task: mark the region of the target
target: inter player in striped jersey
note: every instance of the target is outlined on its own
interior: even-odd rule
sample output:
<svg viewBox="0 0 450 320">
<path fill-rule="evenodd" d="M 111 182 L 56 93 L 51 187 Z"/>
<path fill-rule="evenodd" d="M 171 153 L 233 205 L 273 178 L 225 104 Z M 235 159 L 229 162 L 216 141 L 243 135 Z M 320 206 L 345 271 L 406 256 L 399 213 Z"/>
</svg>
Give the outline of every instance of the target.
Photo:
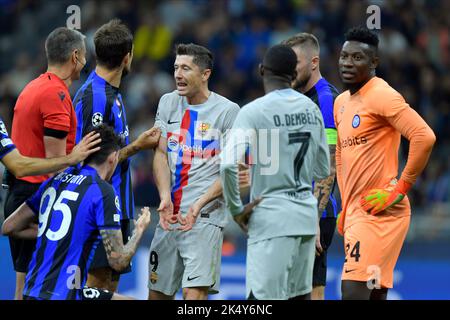
<svg viewBox="0 0 450 320">
<path fill-rule="evenodd" d="M 112 128 L 102 125 L 94 130 L 101 136 L 100 150 L 89 156 L 82 167 L 72 167 L 44 182 L 36 193 L 16 210 L 3 224 L 2 232 L 11 236 L 28 239 L 38 239 L 27 273 L 23 295 L 24 299 L 39 300 L 93 300 L 124 299 L 124 297 L 107 290 L 85 287 L 87 272 L 97 246 L 103 241 L 109 265 L 115 270 L 120 271 L 127 267 L 137 248 L 138 244 L 150 222 L 150 213 L 148 208 L 143 209 L 130 240 L 124 246 L 120 223 L 120 209 L 117 197 L 112 186 L 106 182 L 113 174 L 118 162 L 121 141 Z"/>
<path fill-rule="evenodd" d="M 282 43 L 291 47 L 297 55 L 297 76 L 293 83 L 293 88 L 304 94 L 319 106 L 324 120 L 325 129 L 330 153 L 330 176 L 314 184 L 314 194 L 318 199 L 318 206 L 320 217 L 320 223 L 318 235 L 316 238 L 316 258 L 314 263 L 312 300 L 324 300 L 324 294 L 326 282 L 327 264 L 327 250 L 330 246 L 332 241 L 336 226 L 336 217 L 339 210 L 335 195 L 333 195 L 335 188 L 335 156 L 337 132 L 334 122 L 333 111 L 334 100 L 339 94 L 338 90 L 320 75 L 320 48 L 319 43 L 316 37 L 309 33 L 298 33 Z"/>
<path fill-rule="evenodd" d="M 239 106 L 209 89 L 208 84 L 213 67 L 213 56 L 207 48 L 193 44 L 179 44 L 176 48 L 176 58 L 174 64 L 174 75 L 177 90 L 162 96 L 159 103 L 156 124 L 162 128 L 162 135 L 153 161 L 155 178 L 161 201 L 159 209 L 160 221 L 151 245 L 149 279 L 149 299 L 173 299 L 176 292 L 182 287 L 184 299 L 207 299 L 209 293 L 217 293 L 219 288 L 223 228 L 227 222 L 224 209 L 219 173 L 218 155 L 226 138 L 225 132 L 230 129 L 239 111 Z M 177 218 L 181 225 L 175 230 L 169 231 L 169 224 L 176 222 Z"/>
<path fill-rule="evenodd" d="M 75 96 L 74 103 L 78 121 L 77 130 L 77 141 L 91 128 L 103 123 L 107 124 L 114 128 L 115 132 L 123 137 L 126 145 L 119 153 L 119 164 L 111 180 L 113 186 L 119 198 L 121 213 L 121 220 L 124 244 L 128 240 L 132 227 L 134 204 L 129 157 L 142 150 L 156 147 L 160 136 L 160 130 L 155 128 L 145 131 L 135 141 L 130 142 L 125 106 L 119 88 L 122 79 L 130 70 L 133 54 L 133 36 L 127 27 L 118 20 L 113 20 L 97 29 L 94 39 L 97 66 Z M 104 288 L 115 291 L 118 285 L 120 275 L 109 267 L 104 247 L 100 245 L 97 249 L 88 277 L 88 286 Z M 121 272 L 126 273 L 131 271 L 131 265 Z"/>
<path fill-rule="evenodd" d="M 378 50 L 378 35 L 365 28 L 360 27 L 350 29 L 345 36 L 345 41 L 340 52 L 339 65 L 340 76 L 347 90 L 337 97 L 334 106 L 334 114 L 338 135 L 336 158 L 337 179 L 342 197 L 342 212 L 338 218 L 338 232 L 344 236 L 346 257 L 342 273 L 342 299 L 383 300 L 387 299 L 388 289 L 393 287 L 394 269 L 409 227 L 411 212 L 410 203 L 406 195 L 426 165 L 436 138 L 432 130 L 426 123 L 408 104 L 401 95 L 384 80 L 376 76 L 376 69 L 379 63 Z M 407 162 L 398 180 L 398 152 L 402 135 L 410 142 Z"/>
</svg>

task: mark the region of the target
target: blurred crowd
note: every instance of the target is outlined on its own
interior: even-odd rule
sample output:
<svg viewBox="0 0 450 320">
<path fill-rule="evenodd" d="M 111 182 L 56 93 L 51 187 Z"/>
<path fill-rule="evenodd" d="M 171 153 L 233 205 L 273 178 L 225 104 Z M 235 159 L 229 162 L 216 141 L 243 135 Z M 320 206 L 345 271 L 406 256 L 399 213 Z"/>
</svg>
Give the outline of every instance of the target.
<svg viewBox="0 0 450 320">
<path fill-rule="evenodd" d="M 81 8 L 81 31 L 87 36 L 88 60 L 82 79 L 73 85 L 71 92 L 75 93 L 95 65 L 92 37 L 97 27 L 116 16 L 129 26 L 135 37 L 134 59 L 130 75 L 124 80 L 122 88 L 131 134 L 135 137 L 146 128 L 152 126 L 160 96 L 174 89 L 173 75 L 174 43 L 193 42 L 209 47 L 215 57 L 214 71 L 210 84 L 211 89 L 242 105 L 263 94 L 262 84 L 257 73 L 257 67 L 267 47 L 277 43 L 298 32 L 310 32 L 318 37 L 321 47 L 321 74 L 338 88 L 343 89 L 336 69 L 344 32 L 351 26 L 364 25 L 370 14 L 366 13 L 367 7 L 373 3 L 381 8 L 380 48 L 381 62 L 378 73 L 403 95 L 412 107 L 423 116 L 435 132 L 438 140 L 428 165 L 411 193 L 410 200 L 417 211 L 446 218 L 450 215 L 450 121 L 449 114 L 450 88 L 450 2 L 445 0 L 349 1 L 327 0 L 193 0 L 143 1 L 134 0 L 101 1 L 87 0 L 31 1 L 0 0 L 0 114 L 10 127 L 12 112 L 16 98 L 26 84 L 46 69 L 44 42 L 48 33 L 58 26 L 65 26 L 68 16 L 65 8 L 75 3 Z M 152 176 L 151 164 L 152 154 L 148 152 L 134 156 L 133 171 L 137 205 L 157 205 L 159 200 Z M 400 156 L 404 164 L 408 150 L 407 144 L 403 144 Z"/>
</svg>

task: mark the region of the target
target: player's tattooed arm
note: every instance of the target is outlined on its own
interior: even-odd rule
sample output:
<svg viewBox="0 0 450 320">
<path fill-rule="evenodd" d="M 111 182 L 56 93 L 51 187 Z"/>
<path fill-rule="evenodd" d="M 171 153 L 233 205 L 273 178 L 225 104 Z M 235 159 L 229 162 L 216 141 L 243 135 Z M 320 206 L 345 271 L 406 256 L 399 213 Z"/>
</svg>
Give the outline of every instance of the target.
<svg viewBox="0 0 450 320">
<path fill-rule="evenodd" d="M 161 129 L 156 127 L 155 127 L 143 132 L 138 138 L 131 143 L 120 150 L 119 155 L 119 162 L 121 162 L 137 153 L 142 150 L 150 149 L 154 149 L 158 144 L 159 139 L 161 134 Z"/>
<path fill-rule="evenodd" d="M 325 209 L 328 203 L 335 180 L 336 174 L 336 158 L 335 160 L 336 146 L 334 145 L 329 145 L 330 157 L 330 175 L 324 179 L 315 182 L 314 194 L 318 201 L 318 212 L 319 218 Z"/>
<path fill-rule="evenodd" d="M 143 234 L 150 223 L 150 212 L 148 207 L 144 207 L 141 211 L 142 213 L 136 222 L 135 228 L 131 237 L 127 244 L 123 245 L 122 233 L 120 229 L 101 229 L 100 231 L 109 264 L 115 270 L 119 272 L 125 269 L 129 264 L 136 251 Z"/>
</svg>

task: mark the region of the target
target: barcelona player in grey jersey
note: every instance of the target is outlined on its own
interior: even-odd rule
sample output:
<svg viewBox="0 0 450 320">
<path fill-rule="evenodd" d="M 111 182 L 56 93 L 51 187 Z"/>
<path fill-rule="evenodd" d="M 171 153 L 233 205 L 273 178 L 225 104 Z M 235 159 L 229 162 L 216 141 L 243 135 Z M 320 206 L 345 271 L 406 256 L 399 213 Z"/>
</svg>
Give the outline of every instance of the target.
<svg viewBox="0 0 450 320">
<path fill-rule="evenodd" d="M 206 48 L 193 44 L 182 44 L 177 46 L 174 67 L 174 74 L 177 90 L 163 96 L 160 100 L 155 124 L 161 128 L 162 133 L 154 159 L 154 174 L 161 200 L 159 209 L 160 217 L 160 224 L 157 228 L 150 248 L 149 279 L 149 299 L 172 299 L 177 291 L 182 287 L 184 299 L 206 299 L 209 293 L 217 293 L 220 281 L 220 269 L 223 229 L 226 223 L 219 172 L 218 157 L 225 139 L 227 130 L 231 128 L 239 109 L 238 105 L 208 89 L 208 82 L 213 66 L 212 54 Z M 180 225 L 169 225 L 179 221 Z M 175 229 L 170 232 L 169 227 Z"/>
<path fill-rule="evenodd" d="M 260 67 L 266 95 L 244 106 L 239 113 L 225 147 L 221 154 L 221 174 L 224 196 L 227 207 L 236 220 L 248 233 L 246 287 L 248 299 L 309 299 L 312 288 L 312 277 L 315 252 L 315 238 L 318 227 L 318 216 L 317 201 L 312 192 L 312 180 L 321 180 L 329 175 L 330 163 L 323 118 L 317 105 L 308 98 L 290 87 L 291 81 L 295 78 L 297 59 L 293 49 L 284 45 L 277 45 L 268 50 Z M 250 148 L 251 168 L 251 202 L 245 206 L 241 202 L 239 189 L 236 188 L 238 177 L 238 164 L 245 155 L 247 148 Z M 270 150 L 270 161 L 264 158 L 264 150 Z"/>
</svg>

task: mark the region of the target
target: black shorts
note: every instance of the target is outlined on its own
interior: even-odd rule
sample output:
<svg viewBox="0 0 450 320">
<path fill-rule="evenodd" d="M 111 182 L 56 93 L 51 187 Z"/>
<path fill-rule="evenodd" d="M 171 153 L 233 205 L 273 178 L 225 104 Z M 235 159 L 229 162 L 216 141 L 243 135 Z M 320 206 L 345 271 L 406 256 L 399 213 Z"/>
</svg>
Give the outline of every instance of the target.
<svg viewBox="0 0 450 320">
<path fill-rule="evenodd" d="M 10 184 L 8 193 L 6 199 L 4 209 L 5 219 L 8 217 L 29 198 L 38 190 L 41 184 L 34 184 L 22 180 L 12 179 L 13 180 Z M 25 273 L 28 271 L 28 266 L 31 260 L 36 244 L 36 240 L 26 240 L 10 237 L 9 240 L 11 255 L 15 271 Z"/>
<path fill-rule="evenodd" d="M 313 273 L 313 287 L 326 285 L 327 261 L 327 250 L 330 246 L 333 238 L 336 227 L 336 218 L 326 217 L 328 218 L 320 218 L 320 237 L 321 245 L 324 250 L 320 256 L 316 256 L 315 259 Z"/>
<path fill-rule="evenodd" d="M 85 287 L 82 289 L 80 289 L 81 296 L 81 300 L 91 301 L 98 300 L 112 300 L 113 295 L 114 293 L 107 290 L 95 288 L 93 287 Z M 24 295 L 23 296 L 23 300 L 43 300 L 41 299 Z"/>
<path fill-rule="evenodd" d="M 103 242 L 101 241 L 95 251 L 93 259 L 90 266 L 89 270 L 92 270 L 102 268 L 111 268 L 107 258 L 106 252 L 104 248 Z M 121 228 L 123 239 L 123 243 L 126 244 L 131 236 L 131 228 L 130 219 L 121 220 Z M 131 261 L 125 270 L 118 272 L 112 269 L 112 274 L 115 275 L 123 274 L 131 272 Z"/>
</svg>

